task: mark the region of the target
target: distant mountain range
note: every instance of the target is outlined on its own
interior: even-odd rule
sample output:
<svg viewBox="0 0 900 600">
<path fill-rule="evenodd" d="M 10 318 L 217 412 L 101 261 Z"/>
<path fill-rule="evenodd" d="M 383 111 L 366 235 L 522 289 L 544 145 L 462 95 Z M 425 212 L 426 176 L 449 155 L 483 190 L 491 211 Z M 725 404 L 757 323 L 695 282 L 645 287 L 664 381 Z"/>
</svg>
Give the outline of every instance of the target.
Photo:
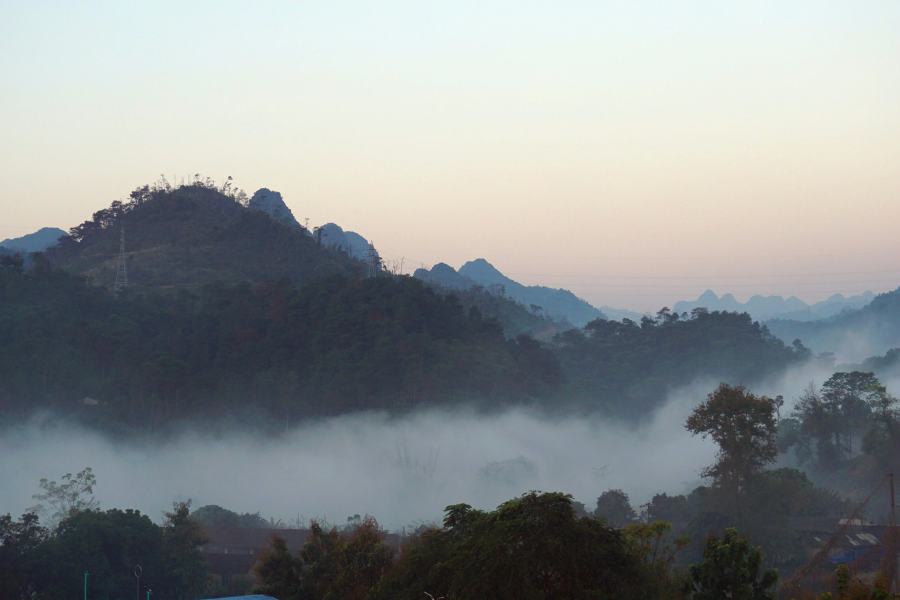
<svg viewBox="0 0 900 600">
<path fill-rule="evenodd" d="M 773 334 L 789 344 L 795 339 L 802 339 L 802 343 L 817 353 L 826 352 L 834 353 L 838 361 L 858 362 L 868 357 L 883 354 L 891 349 L 900 347 L 900 289 L 877 295 L 870 303 L 858 310 L 841 312 L 827 319 L 803 322 L 789 319 L 774 319 L 764 322 Z"/>
<path fill-rule="evenodd" d="M 59 238 L 68 235 L 66 231 L 58 228 L 46 227 L 33 233 L 17 238 L 4 240 L 0 242 L 0 246 L 13 253 L 19 252 L 25 254 L 32 252 L 41 252 L 52 246 L 57 244 Z"/>
<path fill-rule="evenodd" d="M 415 271 L 414 276 L 425 281 L 430 281 L 449 288 L 467 289 L 479 285 L 522 303 L 534 313 L 546 315 L 557 321 L 565 320 L 574 325 L 580 327 L 595 319 L 606 319 L 607 315 L 566 289 L 556 289 L 543 286 L 525 286 L 505 276 L 485 259 L 480 258 L 466 263 L 458 271 L 441 262 L 430 270 L 422 268 Z"/>
<path fill-rule="evenodd" d="M 730 292 L 719 297 L 711 290 L 707 290 L 696 301 L 681 301 L 674 304 L 673 310 L 679 313 L 690 312 L 695 308 L 703 307 L 711 311 L 748 312 L 754 320 L 787 319 L 798 321 L 812 321 L 828 318 L 845 310 L 858 310 L 867 305 L 875 298 L 875 294 L 870 291 L 847 298 L 840 294 L 835 294 L 826 300 L 811 305 L 793 296 L 785 299 L 781 296 L 767 296 L 755 295 L 744 303 L 738 302 Z"/>
</svg>

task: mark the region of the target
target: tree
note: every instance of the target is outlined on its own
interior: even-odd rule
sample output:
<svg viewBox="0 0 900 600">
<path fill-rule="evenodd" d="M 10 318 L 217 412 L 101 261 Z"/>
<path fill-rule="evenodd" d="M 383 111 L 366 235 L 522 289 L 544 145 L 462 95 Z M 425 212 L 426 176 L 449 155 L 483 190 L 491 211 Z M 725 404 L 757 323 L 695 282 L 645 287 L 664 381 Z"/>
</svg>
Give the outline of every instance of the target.
<svg viewBox="0 0 900 600">
<path fill-rule="evenodd" d="M 737 529 L 727 528 L 721 540 L 715 535 L 710 536 L 706 543 L 703 562 L 690 566 L 690 579 L 687 586 L 694 600 L 719 600 L 727 598 L 734 600 L 771 600 L 775 598 L 774 591 L 778 576 L 776 570 L 768 570 L 760 576 L 763 559 L 762 551 L 757 547 L 751 547 L 747 539 L 738 536 Z"/>
<path fill-rule="evenodd" d="M 648 507 L 647 516 L 650 521 L 667 521 L 686 522 L 690 520 L 694 511 L 684 495 L 669 496 L 665 493 L 654 495 Z"/>
<path fill-rule="evenodd" d="M 869 404 L 871 409 L 870 418 L 872 426 L 863 439 L 863 451 L 875 457 L 883 468 L 893 470 L 900 468 L 900 427 L 900 400 L 889 393 L 884 385 L 873 386 Z"/>
<path fill-rule="evenodd" d="M 776 442 L 777 426 L 775 418 L 775 402 L 770 398 L 756 396 L 748 392 L 744 386 L 732 386 L 723 383 L 700 404 L 687 419 L 686 428 L 694 435 L 711 438 L 719 447 L 716 462 L 700 471 L 701 476 L 713 479 L 713 485 L 740 514 L 740 497 L 752 477 L 777 458 L 778 448 Z"/>
<path fill-rule="evenodd" d="M 640 559 L 630 550 L 622 533 L 593 518 L 577 518 L 569 496 L 563 494 L 532 492 L 500 505 L 495 511 L 482 512 L 463 504 L 447 507 L 443 528 L 426 532 L 404 550 L 403 557 L 396 567 L 380 584 L 378 597 L 399 600 L 424 598 L 424 591 L 435 597 L 470 599 L 492 598 L 497 600 L 575 598 L 646 598 Z"/>
<path fill-rule="evenodd" d="M 27 510 L 42 517 L 51 530 L 55 529 L 62 520 L 84 510 L 92 510 L 99 507 L 99 503 L 93 496 L 93 487 L 96 483 L 96 478 L 93 474 L 91 468 L 87 467 L 73 477 L 71 473 L 67 473 L 61 478 L 63 482 L 59 484 L 55 481 L 48 481 L 45 477 L 40 480 L 39 487 L 45 491 L 43 494 L 36 494 L 31 497 L 41 502 Z"/>
<path fill-rule="evenodd" d="M 834 373 L 822 386 L 822 399 L 831 414 L 835 416 L 835 442 L 839 461 L 848 458 L 853 454 L 853 435 L 865 422 L 866 418 L 870 412 L 868 402 L 873 397 L 873 388 L 881 384 L 872 372 L 851 371 Z"/>
<path fill-rule="evenodd" d="M 678 587 L 677 578 L 670 577 L 670 569 L 677 555 L 687 544 L 691 540 L 687 535 L 672 539 L 672 526 L 668 521 L 658 520 L 651 523 L 633 523 L 626 526 L 623 533 L 632 551 L 636 553 L 642 561 L 648 586 L 655 588 L 655 597 L 666 598 L 677 597 Z"/>
<path fill-rule="evenodd" d="M 283 600 L 299 600 L 303 597 L 301 594 L 302 574 L 303 565 L 301 560 L 290 552 L 284 539 L 277 535 L 272 535 L 272 549 L 264 555 L 253 569 L 259 583 L 259 590 L 262 594 Z"/>
<path fill-rule="evenodd" d="M 0 515 L 0 597 L 18 600 L 36 596 L 35 583 L 40 576 L 40 565 L 38 550 L 48 537 L 48 531 L 39 525 L 39 516 L 28 512 L 17 521 L 12 520 L 10 515 Z"/>
<path fill-rule="evenodd" d="M 834 373 L 823 385 L 820 391 L 811 383 L 799 398 L 791 415 L 796 423 L 785 423 L 792 434 L 784 436 L 785 448 L 795 447 L 798 459 L 802 462 L 812 461 L 813 456 L 820 467 L 833 467 L 849 458 L 853 452 L 853 437 L 865 427 L 872 409 L 877 410 L 880 383 L 873 373 L 855 371 Z"/>
<path fill-rule="evenodd" d="M 165 520 L 162 527 L 162 547 L 164 570 L 167 586 L 170 591 L 166 596 L 178 600 L 186 600 L 201 597 L 208 585 L 209 569 L 207 561 L 200 548 L 209 541 L 201 525 L 190 517 L 190 500 L 173 503 L 173 511 L 165 513 Z"/>
<path fill-rule="evenodd" d="M 122 590 L 134 590 L 133 568 L 139 563 L 143 569 L 141 584 L 145 584 L 161 597 L 175 597 L 175 590 L 167 584 L 163 558 L 160 551 L 162 535 L 159 527 L 139 511 L 111 509 L 106 511 L 94 510 L 82 510 L 62 520 L 42 551 L 46 567 L 39 581 L 38 597 L 81 598 L 83 586 L 83 573 L 89 572 L 90 596 L 97 599 L 119 598 Z"/>
<path fill-rule="evenodd" d="M 206 505 L 197 509 L 191 513 L 190 517 L 199 523 L 204 527 L 225 528 L 268 528 L 271 524 L 260 516 L 259 512 L 255 513 L 246 513 L 240 514 L 216 505 Z"/>
<path fill-rule="evenodd" d="M 342 532 L 334 527 L 327 531 L 317 522 L 312 522 L 310 538 L 297 556 L 293 556 L 282 538 L 273 535 L 271 550 L 254 569 L 261 592 L 284 600 L 363 600 L 370 598 L 380 579 L 393 566 L 393 550 L 384 544 L 384 535 L 374 518 L 366 515 L 352 531 Z"/>
<path fill-rule="evenodd" d="M 616 528 L 621 528 L 630 523 L 637 521 L 637 516 L 630 502 L 628 495 L 620 489 L 611 489 L 601 494 L 597 500 L 597 504 L 594 514 L 595 517 L 605 519 L 610 526 Z"/>
</svg>

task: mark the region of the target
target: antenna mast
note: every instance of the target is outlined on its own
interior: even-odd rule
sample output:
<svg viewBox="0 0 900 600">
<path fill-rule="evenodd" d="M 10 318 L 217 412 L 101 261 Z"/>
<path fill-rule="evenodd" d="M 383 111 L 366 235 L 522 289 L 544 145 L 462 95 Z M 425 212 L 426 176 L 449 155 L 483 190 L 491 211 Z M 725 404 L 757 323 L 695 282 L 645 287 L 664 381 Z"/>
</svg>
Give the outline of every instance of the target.
<svg viewBox="0 0 900 600">
<path fill-rule="evenodd" d="M 127 287 L 127 271 L 125 257 L 125 240 L 124 227 L 121 228 L 120 243 L 120 247 L 114 290 L 114 295 L 118 295 L 118 293 Z"/>
</svg>

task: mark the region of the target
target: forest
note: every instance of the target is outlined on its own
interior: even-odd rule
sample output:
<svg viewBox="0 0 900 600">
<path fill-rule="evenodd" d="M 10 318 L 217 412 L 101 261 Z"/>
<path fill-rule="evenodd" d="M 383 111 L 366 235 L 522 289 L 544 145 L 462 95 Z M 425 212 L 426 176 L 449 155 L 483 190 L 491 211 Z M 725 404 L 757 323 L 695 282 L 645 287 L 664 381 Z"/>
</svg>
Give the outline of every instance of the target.
<svg viewBox="0 0 900 600">
<path fill-rule="evenodd" d="M 388 274 L 367 279 L 338 273 L 309 280 L 299 286 L 286 279 L 257 283 L 210 283 L 195 291 L 181 289 L 174 293 L 126 291 L 118 296 L 78 275 L 53 267 L 44 256 L 34 255 L 35 266 L 26 271 L 17 257 L 0 258 L 0 408 L 6 420 L 21 420 L 40 410 L 63 411 L 110 432 L 157 428 L 173 421 L 238 416 L 250 422 L 276 418 L 281 423 L 360 410 L 405 411 L 420 407 L 472 404 L 488 411 L 521 405 L 550 411 L 571 410 L 597 411 L 637 419 L 664 403 L 667 389 L 700 376 L 715 376 L 732 382 L 749 382 L 811 357 L 799 343 L 789 348 L 743 314 L 696 311 L 692 316 L 667 315 L 637 323 L 596 320 L 583 329 L 564 330 L 547 345 L 523 334 L 508 339 L 498 318 L 486 318 L 475 303 L 465 307 L 454 293 L 440 294 L 413 278 Z M 500 299 L 486 306 L 503 307 Z"/>
</svg>

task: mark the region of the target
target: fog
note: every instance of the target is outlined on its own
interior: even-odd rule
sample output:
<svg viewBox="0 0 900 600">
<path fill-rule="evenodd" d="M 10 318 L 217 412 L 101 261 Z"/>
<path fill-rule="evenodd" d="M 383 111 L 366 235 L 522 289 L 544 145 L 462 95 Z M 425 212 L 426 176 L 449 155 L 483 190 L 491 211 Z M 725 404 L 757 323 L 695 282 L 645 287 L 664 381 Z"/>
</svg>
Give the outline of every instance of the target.
<svg viewBox="0 0 900 600">
<path fill-rule="evenodd" d="M 637 505 L 661 491 L 682 493 L 699 483 L 697 471 L 712 460 L 716 447 L 689 434 L 682 426 L 692 407 L 716 384 L 700 382 L 679 391 L 651 421 L 636 427 L 594 418 L 572 417 L 550 419 L 519 410 L 488 416 L 471 412 L 426 411 L 395 419 L 371 412 L 311 422 L 279 437 L 264 439 L 244 432 L 225 436 L 190 432 L 161 443 L 120 444 L 96 433 L 68 426 L 35 424 L 4 432 L 0 445 L 0 513 L 19 514 L 32 504 L 41 476 L 58 480 L 62 474 L 91 466 L 98 480 L 94 492 L 103 507 L 136 508 L 156 519 L 175 501 L 191 498 L 195 507 L 214 503 L 239 512 L 260 512 L 265 517 L 288 519 L 317 517 L 340 523 L 352 514 L 372 514 L 389 530 L 422 521 L 440 520 L 445 505 L 464 502 L 479 508 L 493 508 L 504 500 L 534 489 L 569 493 L 592 508 L 599 494 L 612 487 L 625 489 Z"/>
<path fill-rule="evenodd" d="M 145 441 L 123 444 L 91 431 L 47 419 L 1 433 L 0 448 L 0 514 L 20 515 L 32 503 L 41 476 L 57 480 L 65 473 L 92 467 L 97 478 L 95 493 L 103 508 L 136 508 L 158 520 L 174 501 L 192 499 L 194 508 L 214 503 L 239 512 L 259 512 L 265 517 L 285 520 L 320 518 L 339 524 L 352 514 L 370 514 L 391 531 L 423 521 L 439 521 L 446 505 L 464 502 L 486 510 L 528 490 L 565 491 L 591 509 L 600 493 L 611 488 L 625 489 L 636 507 L 659 492 L 686 493 L 701 483 L 696 472 L 713 461 L 716 449 L 712 443 L 692 436 L 683 428 L 687 415 L 718 383 L 714 380 L 703 380 L 672 392 L 666 405 L 639 426 L 591 417 L 550 418 L 518 409 L 490 416 L 466 411 L 422 411 L 398 419 L 377 413 L 365 413 L 310 422 L 280 436 L 266 438 L 248 433 L 225 435 L 190 431 L 157 443 Z M 810 380 L 820 385 L 831 373 L 809 365 L 753 387 L 752 392 L 786 397 L 785 412 Z"/>
</svg>

